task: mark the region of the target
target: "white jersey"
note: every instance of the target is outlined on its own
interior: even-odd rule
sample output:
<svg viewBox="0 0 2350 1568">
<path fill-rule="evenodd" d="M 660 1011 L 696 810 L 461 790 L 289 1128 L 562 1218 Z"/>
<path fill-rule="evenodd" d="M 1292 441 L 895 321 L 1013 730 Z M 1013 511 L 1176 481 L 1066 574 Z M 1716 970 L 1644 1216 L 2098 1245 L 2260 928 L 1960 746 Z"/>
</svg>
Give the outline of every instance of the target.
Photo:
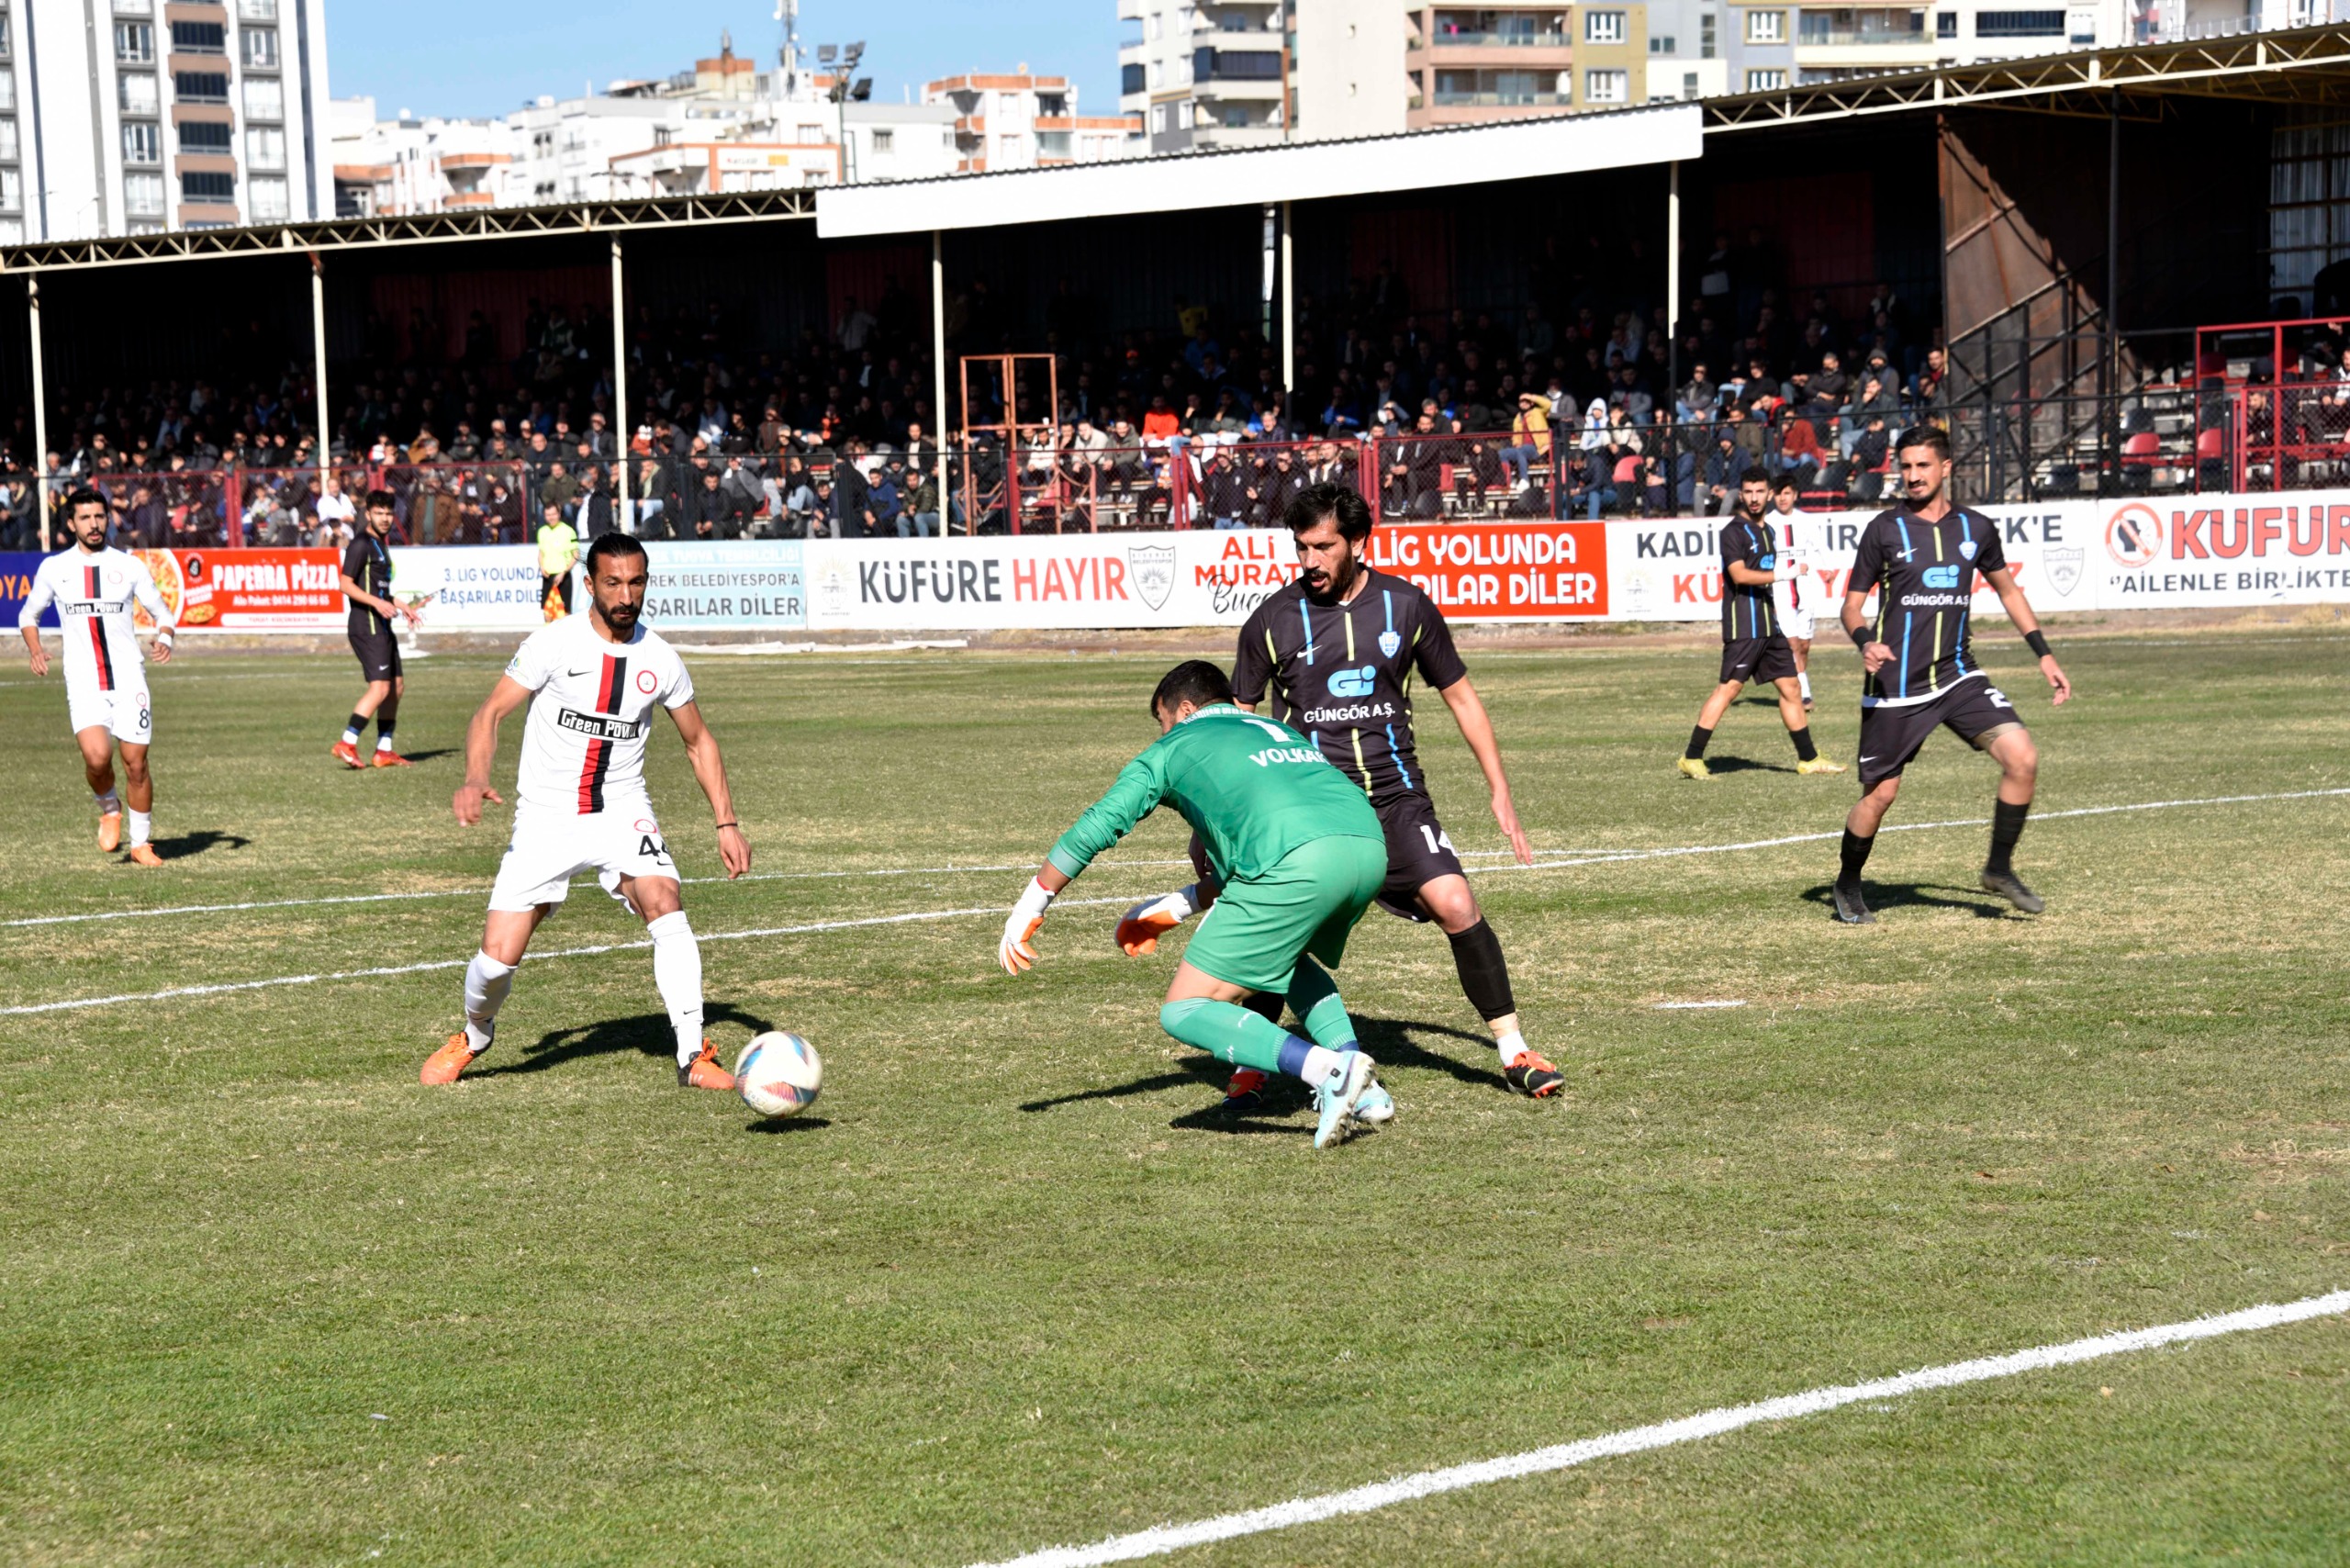
<svg viewBox="0 0 2350 1568">
<path fill-rule="evenodd" d="M 1818 592 L 1814 583 L 1800 576 L 1795 579 L 1775 581 L 1773 585 L 1774 602 L 1782 633 L 1808 641 L 1813 633 Z M 1802 563 L 1804 554 L 1796 517 L 1790 514 L 1773 514 L 1770 523 L 1774 545 L 1781 559 Z"/>
<path fill-rule="evenodd" d="M 76 545 L 43 560 L 19 613 L 19 628 L 36 627 L 44 610 L 55 603 L 63 634 L 64 675 L 69 695 L 144 689 L 143 655 L 136 636 L 133 604 L 145 608 L 159 629 L 174 623 L 147 565 L 136 556 L 110 546 L 92 554 Z"/>
<path fill-rule="evenodd" d="M 661 637 L 640 624 L 625 644 L 607 641 L 591 626 L 589 610 L 553 622 L 526 639 L 510 661 L 506 675 L 535 694 L 528 714 L 518 778 L 518 801 L 524 808 L 589 816 L 646 804 L 643 760 L 655 705 L 677 710 L 694 700 L 693 685 L 677 653 Z"/>
</svg>

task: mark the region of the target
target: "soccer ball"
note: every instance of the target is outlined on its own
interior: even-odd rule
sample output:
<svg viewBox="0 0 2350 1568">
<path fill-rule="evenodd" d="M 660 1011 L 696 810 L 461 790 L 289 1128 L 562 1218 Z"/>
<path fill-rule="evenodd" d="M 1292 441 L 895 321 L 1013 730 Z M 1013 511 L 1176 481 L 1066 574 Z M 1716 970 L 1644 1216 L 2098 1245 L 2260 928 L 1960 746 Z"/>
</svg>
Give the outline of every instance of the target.
<svg viewBox="0 0 2350 1568">
<path fill-rule="evenodd" d="M 739 1093 L 746 1104 L 759 1114 L 777 1117 L 789 1116 L 803 1111 L 817 1099 L 823 1071 L 816 1050 L 798 1035 L 778 1031 L 754 1036 L 737 1058 L 733 1070 Z"/>
</svg>

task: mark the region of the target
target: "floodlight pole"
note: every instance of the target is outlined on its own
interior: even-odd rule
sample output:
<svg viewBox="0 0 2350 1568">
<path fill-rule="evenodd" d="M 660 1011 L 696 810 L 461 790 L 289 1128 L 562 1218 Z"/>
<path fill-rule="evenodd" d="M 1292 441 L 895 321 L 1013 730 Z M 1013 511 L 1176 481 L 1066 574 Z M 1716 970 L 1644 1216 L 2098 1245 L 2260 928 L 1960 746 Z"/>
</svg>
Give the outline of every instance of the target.
<svg viewBox="0 0 2350 1568">
<path fill-rule="evenodd" d="M 328 386 L 328 360 L 321 259 L 317 251 L 309 252 L 311 308 L 313 330 L 316 450 L 319 476 L 319 494 L 323 498 L 330 460 L 330 399 Z"/>
<path fill-rule="evenodd" d="M 2118 323 L 2120 227 L 2119 212 L 2121 122 L 2119 89 L 2109 95 L 2106 278 L 2103 340 L 2099 364 L 2101 462 L 2099 494 L 2120 491 L 2118 411 L 2120 378 Z M 2282 364 L 2272 364 L 2272 380 L 2282 382 Z"/>
<path fill-rule="evenodd" d="M 635 533 L 628 510 L 629 481 L 628 465 L 632 451 L 632 428 L 628 421 L 622 243 L 616 234 L 610 245 L 614 403 L 613 426 L 616 448 L 614 466 L 614 527 L 623 533 Z"/>
<path fill-rule="evenodd" d="M 28 323 L 35 442 L 34 466 L 35 474 L 34 497 L 39 518 L 41 549 L 45 554 L 50 549 L 50 522 L 48 452 L 42 322 L 38 273 L 27 275 Z"/>
<path fill-rule="evenodd" d="M 933 436 L 935 443 L 935 466 L 940 510 L 939 537 L 945 538 L 951 515 L 951 497 L 948 489 L 946 448 L 948 434 L 946 375 L 945 370 L 946 307 L 943 259 L 943 231 L 934 229 L 931 235 L 932 336 L 934 398 Z"/>
<path fill-rule="evenodd" d="M 1295 321 L 1293 279 L 1293 239 L 1292 202 L 1284 200 L 1280 207 L 1279 262 L 1282 338 L 1281 345 L 1282 384 L 1287 410 L 1293 428 L 1297 420 L 1295 374 Z"/>
<path fill-rule="evenodd" d="M 1678 319 L 1682 284 L 1680 161 L 1673 161 L 1668 166 L 1667 231 L 1666 243 L 1667 296 L 1666 333 L 1668 341 L 1668 399 L 1677 399 L 1679 374 L 1678 360 Z"/>
</svg>

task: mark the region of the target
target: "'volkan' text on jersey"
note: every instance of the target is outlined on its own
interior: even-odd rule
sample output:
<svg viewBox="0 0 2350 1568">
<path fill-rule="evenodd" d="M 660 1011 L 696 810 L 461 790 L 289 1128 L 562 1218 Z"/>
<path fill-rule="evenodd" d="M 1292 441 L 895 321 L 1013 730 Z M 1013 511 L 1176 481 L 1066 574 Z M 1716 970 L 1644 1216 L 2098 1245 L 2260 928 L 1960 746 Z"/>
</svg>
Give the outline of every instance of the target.
<svg viewBox="0 0 2350 1568">
<path fill-rule="evenodd" d="M 1876 515 L 1863 530 L 1849 584 L 1853 592 L 1874 587 L 1880 598 L 1873 639 L 1891 646 L 1894 656 L 1874 676 L 1864 676 L 1863 707 L 1904 705 L 1926 701 L 1960 681 L 1983 676 L 1971 647 L 1969 620 L 1974 576 L 2007 566 L 1998 527 L 1992 520 L 1965 509 L 1954 509 L 1938 521 L 1926 521 L 1896 508 Z"/>
<path fill-rule="evenodd" d="M 1252 706 L 1270 698 L 1270 715 L 1309 735 L 1328 760 L 1353 779 L 1377 802 L 1427 790 L 1415 750 L 1409 690 L 1415 674 L 1438 691 L 1461 680 L 1467 673 L 1441 612 L 1421 589 L 1404 578 L 1366 569 L 1360 588 L 1345 603 L 1316 603 L 1298 580 L 1265 599 L 1241 630 L 1233 674 L 1236 699 Z"/>
<path fill-rule="evenodd" d="M 507 676 L 534 693 L 526 723 L 518 782 L 518 801 L 532 809 L 588 816 L 644 801 L 643 758 L 655 707 L 677 709 L 695 700 L 692 683 L 678 655 L 664 639 L 639 624 L 627 644 L 610 643 L 595 632 L 586 612 L 550 624 L 525 640 L 508 666 Z"/>
</svg>

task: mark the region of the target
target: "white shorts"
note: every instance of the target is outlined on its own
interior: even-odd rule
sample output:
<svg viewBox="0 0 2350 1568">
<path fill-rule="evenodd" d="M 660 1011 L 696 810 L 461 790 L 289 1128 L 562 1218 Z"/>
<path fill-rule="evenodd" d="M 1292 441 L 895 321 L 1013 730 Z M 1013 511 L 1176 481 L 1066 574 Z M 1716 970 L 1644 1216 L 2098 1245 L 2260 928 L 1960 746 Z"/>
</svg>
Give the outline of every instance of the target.
<svg viewBox="0 0 2350 1568">
<path fill-rule="evenodd" d="M 619 900 L 621 879 L 649 878 L 675 879 L 679 876 L 648 804 L 639 801 L 588 816 L 518 808 L 509 845 L 497 876 L 488 904 L 490 911 L 518 913 L 565 901 L 571 878 L 581 871 L 595 870 L 605 891 Z"/>
<path fill-rule="evenodd" d="M 134 687 L 118 687 L 111 690 L 68 689 L 70 725 L 76 734 L 90 728 L 105 728 L 122 743 L 143 745 L 151 744 L 152 725 L 151 704 L 149 689 L 142 683 Z"/>
<path fill-rule="evenodd" d="M 1790 603 L 1789 584 L 1780 583 L 1774 586 L 1774 607 L 1782 633 L 1792 640 L 1812 640 L 1815 628 L 1815 615 L 1809 605 L 1798 606 Z"/>
</svg>

